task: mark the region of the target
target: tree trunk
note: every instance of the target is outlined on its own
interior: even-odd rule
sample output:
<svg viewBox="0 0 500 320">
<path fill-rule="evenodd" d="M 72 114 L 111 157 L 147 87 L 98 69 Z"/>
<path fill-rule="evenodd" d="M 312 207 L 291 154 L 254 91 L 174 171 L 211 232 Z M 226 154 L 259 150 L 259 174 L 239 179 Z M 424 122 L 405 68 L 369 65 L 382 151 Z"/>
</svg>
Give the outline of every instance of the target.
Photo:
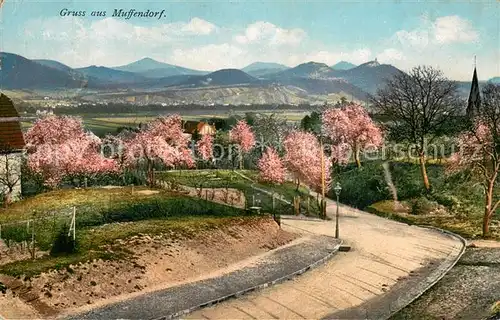
<svg viewBox="0 0 500 320">
<path fill-rule="evenodd" d="M 356 145 L 355 147 L 354 154 L 355 161 L 358 168 L 361 168 L 361 164 L 359 154 L 359 149 Z"/>
<path fill-rule="evenodd" d="M 4 207 L 7 208 L 12 202 L 12 191 L 9 190 L 5 193 L 4 198 Z"/>
<path fill-rule="evenodd" d="M 430 185 L 427 173 L 426 164 L 426 160 L 425 155 L 422 151 L 419 156 L 419 158 L 421 173 L 422 176 L 425 189 L 428 191 L 430 190 Z"/>
<path fill-rule="evenodd" d="M 489 226 L 492 213 L 493 190 L 494 182 L 495 181 L 489 181 L 487 190 L 485 190 L 485 204 L 482 229 L 483 237 L 487 236 L 489 233 Z"/>
<path fill-rule="evenodd" d="M 297 182 L 296 191 L 299 191 L 300 183 L 300 178 L 297 178 Z"/>
<path fill-rule="evenodd" d="M 240 153 L 239 166 L 241 171 L 242 170 L 243 170 L 244 163 L 243 159 L 243 155 Z"/>
<path fill-rule="evenodd" d="M 147 182 L 148 186 L 152 186 L 152 165 L 151 161 L 148 160 L 147 178 Z"/>
<path fill-rule="evenodd" d="M 483 222 L 482 229 L 483 237 L 486 237 L 489 233 L 489 231 L 490 217 L 488 208 L 485 208 L 485 212 L 483 218 Z"/>
</svg>

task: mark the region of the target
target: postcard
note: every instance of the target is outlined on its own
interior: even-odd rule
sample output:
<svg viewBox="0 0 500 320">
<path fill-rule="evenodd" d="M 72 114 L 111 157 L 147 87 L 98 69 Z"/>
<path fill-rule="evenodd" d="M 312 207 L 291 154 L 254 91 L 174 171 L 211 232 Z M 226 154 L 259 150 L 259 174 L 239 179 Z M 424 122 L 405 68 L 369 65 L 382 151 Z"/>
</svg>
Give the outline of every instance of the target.
<svg viewBox="0 0 500 320">
<path fill-rule="evenodd" d="M 472 1 L 340 0 L 187 0 L 183 1 L 119 0 L 0 0 L 0 319 L 500 319 L 500 1 L 491 0 Z"/>
</svg>

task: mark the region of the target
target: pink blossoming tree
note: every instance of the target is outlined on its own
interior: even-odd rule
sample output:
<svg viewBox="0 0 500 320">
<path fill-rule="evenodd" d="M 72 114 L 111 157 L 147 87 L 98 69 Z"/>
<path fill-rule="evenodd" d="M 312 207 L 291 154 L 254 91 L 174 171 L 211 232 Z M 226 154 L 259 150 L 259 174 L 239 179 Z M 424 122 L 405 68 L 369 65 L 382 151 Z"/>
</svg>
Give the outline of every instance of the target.
<svg viewBox="0 0 500 320">
<path fill-rule="evenodd" d="M 255 143 L 255 137 L 253 132 L 251 128 L 244 120 L 241 120 L 230 130 L 229 135 L 230 141 L 238 145 L 240 153 L 239 157 L 240 161 L 240 169 L 243 169 L 243 154 L 248 152 L 254 147 Z"/>
<path fill-rule="evenodd" d="M 339 108 L 331 108 L 324 111 L 322 116 L 323 132 L 333 141 L 332 151 L 337 154 L 336 159 L 343 161 L 346 149 L 346 145 L 349 146 L 353 153 L 355 162 L 361 168 L 360 151 L 371 149 L 372 152 L 377 149 L 382 145 L 383 141 L 382 133 L 379 127 L 375 125 L 371 118 L 364 108 L 360 105 L 355 103 L 350 103 L 343 107 Z"/>
<path fill-rule="evenodd" d="M 483 217 L 483 235 L 489 234 L 489 225 L 493 215 L 500 203 L 500 200 L 494 200 L 495 196 L 495 189 L 500 168 L 499 154 L 495 149 L 494 139 L 490 129 L 487 125 L 478 122 L 472 132 L 464 132 L 457 138 L 459 151 L 453 154 L 449 159 L 447 165 L 448 172 L 457 172 L 464 169 L 468 169 L 480 176 L 485 193 L 485 205 Z"/>
<path fill-rule="evenodd" d="M 103 173 L 118 172 L 118 166 L 114 160 L 103 157 L 100 152 L 101 140 L 96 136 L 89 132 L 85 132 L 81 119 L 74 117 L 61 116 L 63 117 L 50 116 L 37 120 L 35 123 L 28 131 L 25 137 L 27 143 L 28 155 L 28 166 L 32 171 L 41 175 L 46 185 L 53 188 L 57 187 L 65 176 L 92 175 Z"/>
<path fill-rule="evenodd" d="M 258 162 L 259 175 L 259 179 L 262 181 L 271 183 L 280 184 L 284 182 L 286 174 L 286 169 L 283 161 L 278 154 L 274 148 L 268 147 L 261 157 Z"/>
<path fill-rule="evenodd" d="M 201 158 L 202 159 L 206 161 L 211 160 L 213 157 L 213 139 L 212 135 L 206 134 L 205 134 L 197 141 L 196 146 L 197 152 L 198 154 Z"/>
<path fill-rule="evenodd" d="M 482 230 L 484 236 L 488 235 L 491 221 L 500 204 L 500 200 L 497 195 L 497 190 L 500 166 L 500 85 L 488 84 L 482 90 L 482 99 L 480 107 L 475 111 L 474 122 L 470 130 L 461 134 L 458 138 L 458 143 L 459 151 L 453 154 L 448 161 L 448 168 L 451 172 L 465 169 L 469 170 L 478 178 L 482 185 L 484 190 L 484 208 Z"/>
<path fill-rule="evenodd" d="M 331 183 L 331 166 L 332 160 L 325 156 L 318 140 L 312 133 L 300 131 L 294 131 L 287 135 L 284 141 L 285 157 L 285 163 L 288 170 L 294 177 L 297 181 L 297 189 L 302 181 L 310 187 L 317 191 L 320 191 L 323 183 L 322 178 L 322 172 L 324 173 L 325 185 L 325 192 L 328 190 Z"/>
<path fill-rule="evenodd" d="M 123 158 L 125 167 L 136 167 L 145 164 L 147 168 L 149 182 L 153 184 L 153 166 L 156 160 L 168 167 L 174 167 L 180 165 L 185 165 L 189 167 L 194 167 L 195 165 L 192 152 L 189 148 L 189 137 L 184 134 L 182 127 L 182 121 L 181 117 L 177 115 L 166 117 L 161 117 L 149 123 L 141 130 L 123 141 L 123 150 L 124 148 Z"/>
</svg>

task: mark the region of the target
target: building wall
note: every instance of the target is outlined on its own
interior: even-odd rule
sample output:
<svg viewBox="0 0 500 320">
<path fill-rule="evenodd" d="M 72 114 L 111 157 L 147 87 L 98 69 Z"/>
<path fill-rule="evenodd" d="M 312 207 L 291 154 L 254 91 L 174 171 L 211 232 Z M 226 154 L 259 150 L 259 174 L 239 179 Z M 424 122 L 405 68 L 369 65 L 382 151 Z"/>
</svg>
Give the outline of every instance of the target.
<svg viewBox="0 0 500 320">
<path fill-rule="evenodd" d="M 205 123 L 199 132 L 201 135 L 210 134 L 215 134 L 215 130 L 214 129 L 211 125 L 206 124 Z"/>
<path fill-rule="evenodd" d="M 8 154 L 0 154 L 0 194 L 5 194 L 8 189 L 7 186 L 7 182 L 11 183 L 15 183 L 13 191 L 10 198 L 14 201 L 20 200 L 21 196 L 21 177 L 22 153 L 10 153 Z"/>
</svg>

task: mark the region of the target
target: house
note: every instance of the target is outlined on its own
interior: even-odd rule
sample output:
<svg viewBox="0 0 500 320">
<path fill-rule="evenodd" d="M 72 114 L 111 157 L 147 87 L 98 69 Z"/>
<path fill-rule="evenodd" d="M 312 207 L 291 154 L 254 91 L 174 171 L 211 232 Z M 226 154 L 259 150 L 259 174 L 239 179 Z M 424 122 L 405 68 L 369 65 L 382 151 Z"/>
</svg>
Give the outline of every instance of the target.
<svg viewBox="0 0 500 320">
<path fill-rule="evenodd" d="M 212 135 L 216 133 L 216 129 L 214 125 L 211 125 L 205 122 L 199 121 L 183 121 L 183 128 L 185 133 L 192 135 L 196 132 L 200 135 L 203 135 L 208 134 Z"/>
<path fill-rule="evenodd" d="M 22 159 L 25 147 L 25 143 L 19 119 L 19 115 L 14 106 L 12 100 L 2 93 L 0 96 L 0 196 L 9 202 L 19 200 L 21 196 L 21 171 Z"/>
</svg>

